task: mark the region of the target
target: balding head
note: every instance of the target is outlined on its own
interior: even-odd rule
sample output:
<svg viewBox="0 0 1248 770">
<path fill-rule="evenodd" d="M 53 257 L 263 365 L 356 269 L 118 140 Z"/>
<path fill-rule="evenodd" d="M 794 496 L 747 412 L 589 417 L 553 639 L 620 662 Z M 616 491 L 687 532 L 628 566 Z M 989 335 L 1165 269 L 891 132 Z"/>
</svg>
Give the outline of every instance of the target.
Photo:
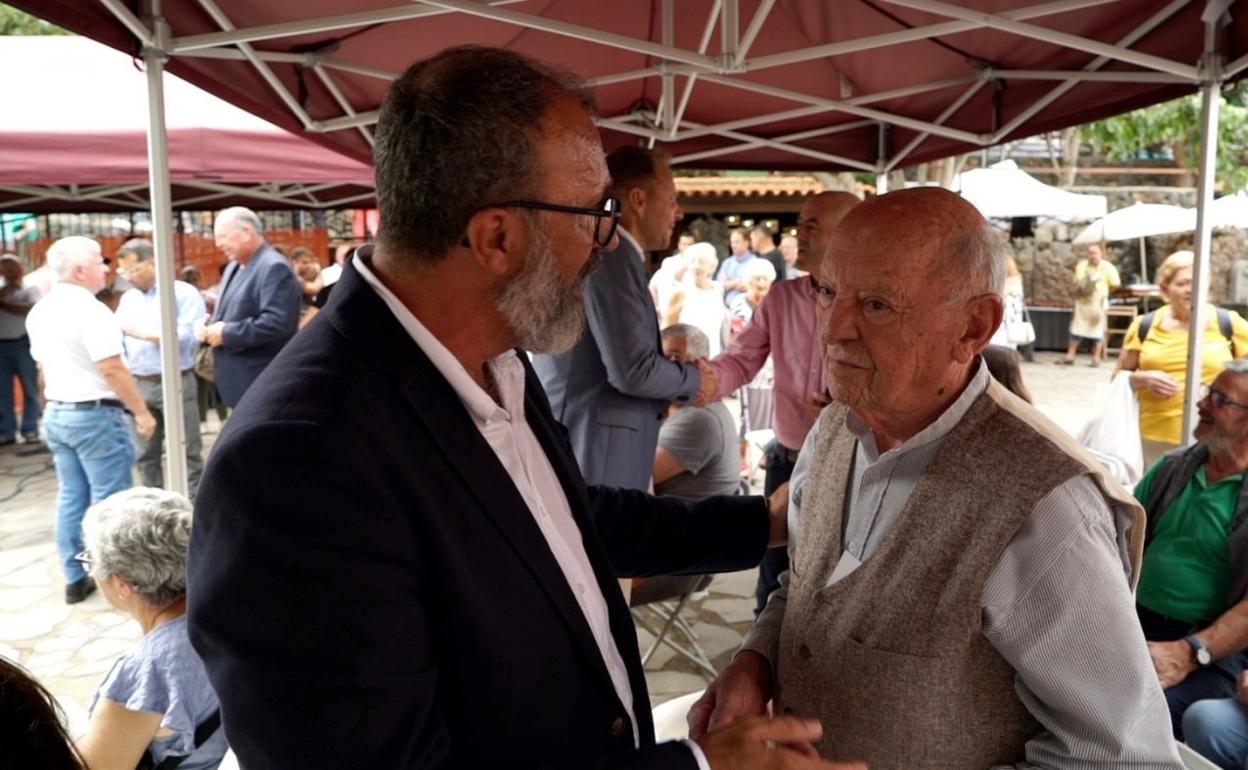
<svg viewBox="0 0 1248 770">
<path fill-rule="evenodd" d="M 22 264 L 15 256 L 8 254 L 0 255 L 0 279 L 3 279 L 5 285 L 13 285 L 20 286 L 23 275 L 23 268 Z"/>
<path fill-rule="evenodd" d="M 797 269 L 812 273 L 817 270 L 827 248 L 828 240 L 846 214 L 861 202 L 859 198 L 847 192 L 830 191 L 816 194 L 803 204 L 799 217 L 797 232 Z"/>
<path fill-rule="evenodd" d="M 848 405 L 877 432 L 877 439 L 908 438 L 936 418 L 968 383 L 976 358 L 1000 323 L 1002 312 L 1001 290 L 1004 268 L 998 241 L 980 214 L 958 195 L 939 188 L 917 188 L 892 193 L 852 208 L 834 232 L 819 271 L 820 324 L 825 348 L 825 359 L 834 398 Z"/>
</svg>

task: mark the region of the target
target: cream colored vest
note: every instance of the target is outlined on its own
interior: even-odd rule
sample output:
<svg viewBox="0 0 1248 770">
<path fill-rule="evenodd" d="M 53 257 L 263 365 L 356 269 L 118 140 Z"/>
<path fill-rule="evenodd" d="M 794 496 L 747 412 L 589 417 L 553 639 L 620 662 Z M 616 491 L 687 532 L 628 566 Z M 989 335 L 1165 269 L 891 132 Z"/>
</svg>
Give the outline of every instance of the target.
<svg viewBox="0 0 1248 770">
<path fill-rule="evenodd" d="M 1078 474 L 1091 474 L 1109 502 L 1129 506 L 1133 513 L 1131 533 L 1132 587 L 1137 576 L 1144 529 L 1142 508 L 1060 429 L 992 380 L 932 460 L 890 532 L 860 567 L 832 586 L 827 583 L 842 552 L 843 517 L 856 438 L 845 426 L 845 409 L 827 408 L 819 423 L 813 465 L 804 488 L 803 523 L 792 566 L 777 669 L 776 712 L 821 718 L 824 732 L 819 751 L 826 759 L 865 760 L 873 770 L 936 768 L 975 770 L 1023 760 L 1025 742 L 1041 729 L 1014 693 L 1014 672 L 982 635 L 981 613 L 984 584 L 1003 551 L 1038 503 L 1055 488 Z"/>
</svg>

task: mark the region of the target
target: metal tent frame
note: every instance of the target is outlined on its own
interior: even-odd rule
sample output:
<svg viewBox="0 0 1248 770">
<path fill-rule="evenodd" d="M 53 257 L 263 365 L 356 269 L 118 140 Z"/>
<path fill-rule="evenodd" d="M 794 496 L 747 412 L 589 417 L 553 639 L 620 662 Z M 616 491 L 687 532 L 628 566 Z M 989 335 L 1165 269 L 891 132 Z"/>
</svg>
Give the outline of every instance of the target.
<svg viewBox="0 0 1248 770">
<path fill-rule="evenodd" d="M 161 0 L 144 0 L 142 19 L 122 0 L 97 0 L 141 48 L 149 76 L 151 188 L 163 325 L 162 340 L 175 340 L 172 286 L 171 227 L 160 75 L 169 59 L 216 59 L 245 63 L 267 87 L 281 118 L 334 146 L 345 143 L 349 132 L 371 148 L 378 110 L 348 96 L 351 78 L 390 81 L 400 74 L 341 56 L 332 45 L 306 51 L 257 49 L 254 45 L 309 35 L 454 14 L 650 57 L 656 64 L 589 78 L 589 85 L 602 87 L 658 79 L 662 89 L 656 108 L 642 107 L 598 119 L 602 129 L 676 148 L 675 165 L 725 161 L 757 148 L 781 151 L 798 163 L 875 173 L 879 191 L 887 190 L 887 173 L 907 162 L 997 144 L 1011 137 L 1047 108 L 1082 83 L 1149 84 L 1167 87 L 1147 99 L 1168 98 L 1189 88 L 1202 93 L 1200 178 L 1193 311 L 1183 435 L 1189 436 L 1195 420 L 1201 330 L 1206 319 L 1210 225 L 1207 209 L 1212 198 L 1219 87 L 1248 71 L 1248 53 L 1228 62 L 1218 49 L 1222 26 L 1232 24 L 1233 0 L 1176 0 L 1152 3 L 1156 10 L 1111 43 L 1037 23 L 1059 23 L 1084 10 L 1114 5 L 1138 18 L 1139 4 L 1124 9 L 1123 0 L 1050 0 L 996 13 L 976 9 L 977 0 L 876 0 L 875 6 L 919 12 L 940 20 L 898 30 L 755 56 L 750 51 L 775 17 L 777 0 L 758 0 L 747 22 L 743 15 L 744 0 L 712 0 L 694 49 L 676 46 L 676 0 L 657 0 L 659 42 L 517 9 L 525 0 L 416 0 L 354 12 L 286 22 L 239 26 L 214 0 L 187 2 L 202 17 L 211 19 L 217 31 L 174 35 L 162 14 Z M 770 84 L 746 76 L 793 64 L 941 39 L 981 30 L 1094 56 L 1078 69 L 997 69 L 983 65 L 966 74 L 875 92 L 855 93 L 855 84 L 840 74 L 840 98 Z M 1030 81 L 1052 82 L 1051 88 L 993 131 L 979 132 L 956 128 L 954 118 L 984 90 Z M 1199 62 L 1178 61 L 1141 50 L 1147 37 L 1199 2 L 1205 42 Z M 685 117 L 695 88 L 725 88 L 745 98 L 792 103 L 788 108 L 706 124 Z M 337 107 L 337 115 L 316 118 L 273 67 L 291 63 L 312 74 Z M 852 130 L 875 130 L 878 140 L 875 162 L 813 147 L 809 141 Z M 169 448 L 183 446 L 175 345 L 162 345 Z M 887 108 L 888 101 L 946 91 L 953 95 L 936 118 L 918 118 Z M 185 491 L 184 452 L 170 451 L 170 487 Z M 823 125 L 787 132 L 766 129 L 817 116 Z M 56 16 L 51 3 L 14 0 L 38 15 Z M 898 152 L 888 150 L 893 130 L 915 134 Z M 694 139 L 718 141 L 716 145 L 687 151 L 680 146 Z M 926 142 L 949 140 L 935 150 L 922 150 Z M 118 33 L 98 34 L 119 47 Z M 806 0 L 792 0 L 786 5 L 812 7 Z M 717 37 L 719 54 L 707 53 Z"/>
</svg>

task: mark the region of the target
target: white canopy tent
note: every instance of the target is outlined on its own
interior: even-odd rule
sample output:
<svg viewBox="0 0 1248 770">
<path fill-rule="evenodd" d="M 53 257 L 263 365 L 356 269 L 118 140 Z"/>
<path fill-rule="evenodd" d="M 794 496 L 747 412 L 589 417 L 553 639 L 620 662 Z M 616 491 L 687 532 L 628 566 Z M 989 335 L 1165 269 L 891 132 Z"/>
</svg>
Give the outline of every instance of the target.
<svg viewBox="0 0 1248 770">
<path fill-rule="evenodd" d="M 1005 160 L 985 168 L 969 170 L 955 177 L 952 188 L 974 205 L 985 218 L 1048 217 L 1064 221 L 1090 221 L 1105 216 L 1107 212 L 1107 198 L 1103 195 L 1078 194 L 1045 184 L 1019 168 L 1013 160 Z"/>
</svg>

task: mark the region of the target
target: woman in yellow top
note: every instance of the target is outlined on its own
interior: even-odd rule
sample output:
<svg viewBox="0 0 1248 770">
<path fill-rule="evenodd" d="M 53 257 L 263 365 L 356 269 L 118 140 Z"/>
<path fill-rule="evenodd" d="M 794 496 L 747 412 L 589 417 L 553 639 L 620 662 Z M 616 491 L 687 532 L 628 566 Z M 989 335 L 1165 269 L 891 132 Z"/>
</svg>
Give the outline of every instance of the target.
<svg viewBox="0 0 1248 770">
<path fill-rule="evenodd" d="M 1188 332 L 1191 313 L 1193 252 L 1179 251 L 1167 257 L 1158 270 L 1157 279 L 1161 293 L 1168 303 L 1154 312 L 1144 340 L 1140 340 L 1140 316 L 1129 327 L 1115 371 L 1131 371 L 1131 383 L 1140 400 L 1140 428 L 1146 469 L 1161 454 L 1181 444 L 1181 428 L 1188 349 Z M 1248 322 L 1234 311 L 1222 311 L 1221 321 L 1216 307 L 1208 305 L 1202 355 L 1201 383 L 1210 384 L 1228 360 L 1248 352 Z"/>
</svg>

